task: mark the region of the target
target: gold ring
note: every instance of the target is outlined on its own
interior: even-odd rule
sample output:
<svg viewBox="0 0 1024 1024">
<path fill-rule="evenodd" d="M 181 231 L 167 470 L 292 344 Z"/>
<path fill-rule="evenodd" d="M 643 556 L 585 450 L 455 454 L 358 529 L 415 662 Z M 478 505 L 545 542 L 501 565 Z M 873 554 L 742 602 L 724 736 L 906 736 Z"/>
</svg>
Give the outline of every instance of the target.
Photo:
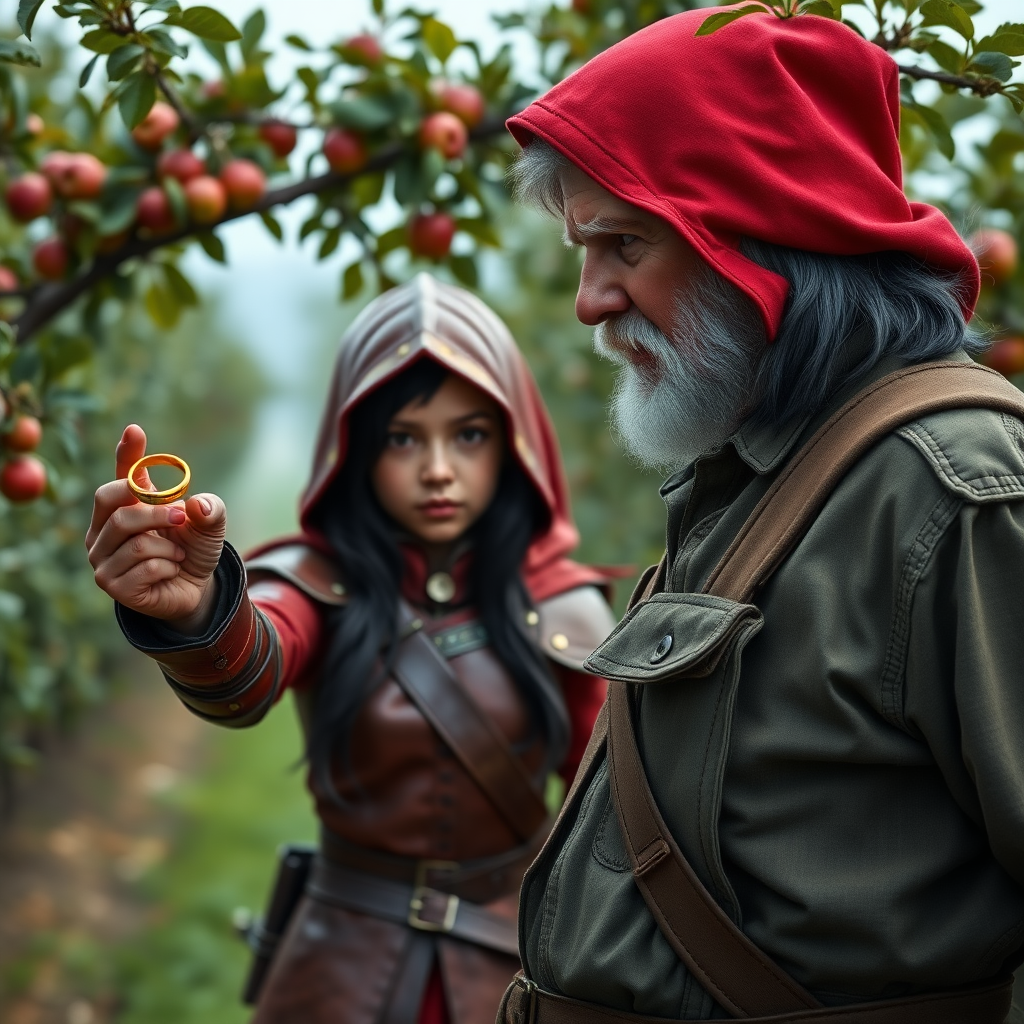
<svg viewBox="0 0 1024 1024">
<path fill-rule="evenodd" d="M 190 469 L 186 462 L 175 455 L 163 453 L 144 456 L 132 465 L 127 478 L 127 484 L 132 494 L 141 502 L 152 505 L 162 505 L 172 503 L 184 497 L 190 485 L 191 475 Z M 183 474 L 183 478 L 176 486 L 160 491 L 147 490 L 140 486 L 135 478 L 138 471 L 155 465 L 164 465 L 179 469 Z"/>
</svg>

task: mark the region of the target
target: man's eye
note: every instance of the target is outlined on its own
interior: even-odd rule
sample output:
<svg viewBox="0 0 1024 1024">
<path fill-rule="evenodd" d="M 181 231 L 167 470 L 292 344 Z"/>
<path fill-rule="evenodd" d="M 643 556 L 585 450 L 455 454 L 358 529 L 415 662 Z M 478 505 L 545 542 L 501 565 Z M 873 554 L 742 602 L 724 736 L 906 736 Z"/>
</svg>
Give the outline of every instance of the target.
<svg viewBox="0 0 1024 1024">
<path fill-rule="evenodd" d="M 639 236 L 632 234 L 620 234 L 620 245 L 624 248 L 639 240 Z"/>
</svg>

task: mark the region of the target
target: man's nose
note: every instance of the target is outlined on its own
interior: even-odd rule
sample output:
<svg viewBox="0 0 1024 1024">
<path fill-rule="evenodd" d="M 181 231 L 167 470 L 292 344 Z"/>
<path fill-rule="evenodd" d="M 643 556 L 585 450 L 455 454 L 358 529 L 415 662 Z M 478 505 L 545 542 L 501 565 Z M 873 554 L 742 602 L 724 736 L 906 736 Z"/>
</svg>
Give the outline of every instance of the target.
<svg viewBox="0 0 1024 1024">
<path fill-rule="evenodd" d="M 430 484 L 446 483 L 453 480 L 454 474 L 447 446 L 442 438 L 430 441 L 427 448 L 427 457 L 423 469 L 423 479 Z"/>
<path fill-rule="evenodd" d="M 624 286 L 609 265 L 605 254 L 597 254 L 587 251 L 583 264 L 575 307 L 576 316 L 584 325 L 595 326 L 610 316 L 628 311 L 631 307 L 632 301 Z"/>
</svg>

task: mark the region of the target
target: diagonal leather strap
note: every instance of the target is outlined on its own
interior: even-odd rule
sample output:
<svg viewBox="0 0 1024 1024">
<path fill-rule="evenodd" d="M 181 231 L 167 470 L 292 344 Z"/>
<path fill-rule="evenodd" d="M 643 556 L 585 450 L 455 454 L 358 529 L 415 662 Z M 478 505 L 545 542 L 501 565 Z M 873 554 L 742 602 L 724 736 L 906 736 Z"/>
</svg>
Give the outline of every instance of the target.
<svg viewBox="0 0 1024 1024">
<path fill-rule="evenodd" d="M 515 834 L 524 842 L 533 838 L 548 822 L 547 808 L 529 773 L 496 725 L 471 698 L 433 642 L 422 630 L 422 622 L 405 602 L 400 603 L 398 627 L 402 637 L 391 672 L 406 695 L 447 745 Z"/>
<path fill-rule="evenodd" d="M 801 1012 L 819 1009 L 806 1020 L 828 1020 L 830 1013 L 743 934 L 714 901 L 683 856 L 657 808 L 638 749 L 626 683 L 609 683 L 608 757 L 612 795 L 638 887 L 669 944 L 715 1000 L 735 1017 L 801 1019 Z M 705 585 L 704 592 L 746 603 L 802 537 L 839 481 L 866 451 L 898 426 L 928 413 L 955 408 L 990 408 L 1024 418 L 1024 396 L 997 374 L 977 364 L 939 362 L 911 367 L 886 376 L 859 393 L 823 425 L 791 459 L 745 523 Z M 664 560 L 643 589 L 641 600 L 647 600 L 665 577 Z M 988 1020 L 965 1011 L 963 1020 Z"/>
</svg>

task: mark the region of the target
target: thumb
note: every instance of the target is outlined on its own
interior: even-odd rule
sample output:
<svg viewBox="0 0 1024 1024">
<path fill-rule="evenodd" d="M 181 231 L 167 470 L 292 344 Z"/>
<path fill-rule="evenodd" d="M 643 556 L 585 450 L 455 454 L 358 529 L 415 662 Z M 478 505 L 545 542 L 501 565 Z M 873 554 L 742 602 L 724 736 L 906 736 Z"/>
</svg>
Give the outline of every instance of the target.
<svg viewBox="0 0 1024 1024">
<path fill-rule="evenodd" d="M 210 493 L 201 493 L 190 497 L 185 504 L 185 509 L 189 524 L 196 532 L 222 538 L 226 532 L 226 505 L 217 495 Z"/>
</svg>

